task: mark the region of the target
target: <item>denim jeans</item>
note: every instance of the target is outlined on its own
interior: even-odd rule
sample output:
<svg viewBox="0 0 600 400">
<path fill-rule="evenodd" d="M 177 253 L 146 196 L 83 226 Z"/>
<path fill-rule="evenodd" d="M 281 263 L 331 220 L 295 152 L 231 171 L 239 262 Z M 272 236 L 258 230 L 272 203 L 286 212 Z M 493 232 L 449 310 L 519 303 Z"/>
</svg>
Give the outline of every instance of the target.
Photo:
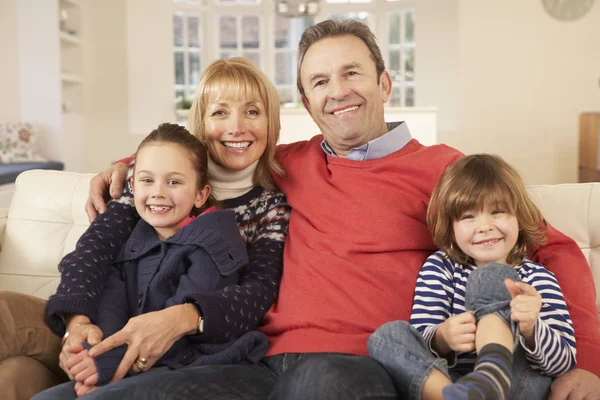
<svg viewBox="0 0 600 400">
<path fill-rule="evenodd" d="M 129 377 L 98 389 L 84 396 L 81 400 L 116 399 L 209 399 L 213 400 L 246 399 L 250 400 L 265 399 L 281 400 L 308 399 L 398 399 L 392 380 L 385 370 L 376 361 L 369 357 L 329 353 L 289 353 L 265 358 L 259 365 L 233 365 L 205 366 L 175 370 L 170 370 L 165 367 L 153 369 L 134 377 Z M 33 400 L 75 399 L 73 388 L 74 384 L 70 382 L 45 391 L 37 395 Z"/>
<path fill-rule="evenodd" d="M 510 303 L 511 297 L 504 285 L 504 278 L 520 280 L 516 271 L 510 266 L 499 264 L 489 264 L 472 272 L 466 285 L 465 302 L 467 309 L 472 309 L 477 320 L 490 313 L 496 314 L 510 325 L 515 339 L 514 359 L 511 374 L 512 378 L 509 399 L 526 400 L 545 399 L 551 384 L 551 378 L 534 371 L 525 357 L 525 352 L 518 340 L 517 325 L 510 320 Z M 442 372 L 452 381 L 456 381 L 460 376 L 449 368 L 445 359 L 435 357 L 430 351 L 421 334 L 406 321 L 394 321 L 381 325 L 368 340 L 368 350 L 372 357 L 381 363 L 391 376 L 401 397 L 407 399 L 421 399 L 421 392 L 423 384 L 434 368 Z"/>
</svg>

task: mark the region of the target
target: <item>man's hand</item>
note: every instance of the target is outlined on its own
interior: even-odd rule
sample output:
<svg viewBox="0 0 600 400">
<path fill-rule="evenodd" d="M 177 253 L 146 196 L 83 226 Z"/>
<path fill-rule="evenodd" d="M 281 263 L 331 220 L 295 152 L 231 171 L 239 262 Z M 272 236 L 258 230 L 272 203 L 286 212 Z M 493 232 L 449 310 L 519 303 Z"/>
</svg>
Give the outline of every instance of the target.
<svg viewBox="0 0 600 400">
<path fill-rule="evenodd" d="M 511 320 L 518 322 L 520 334 L 524 337 L 527 343 L 530 348 L 535 348 L 535 330 L 536 322 L 542 306 L 542 298 L 535 288 L 522 282 L 515 282 L 510 279 L 506 279 L 504 283 L 512 297 L 510 305 L 511 309 Z"/>
<path fill-rule="evenodd" d="M 472 311 L 467 311 L 460 314 L 450 317 L 440 325 L 436 331 L 434 339 L 436 346 L 442 354 L 447 354 L 450 350 L 458 352 L 470 352 L 475 350 L 476 321 Z"/>
<path fill-rule="evenodd" d="M 87 317 L 78 315 L 70 318 L 67 327 L 67 332 L 69 333 L 64 342 L 59 357 L 59 365 L 72 381 L 75 377 L 70 374 L 68 363 L 70 359 L 85 350 L 82 343 L 86 340 L 91 346 L 101 342 L 103 334 L 101 330 L 95 325 L 93 325 Z"/>
<path fill-rule="evenodd" d="M 117 381 L 121 379 L 128 373 L 134 375 L 142 372 L 134 364 L 139 357 L 147 360 L 145 371 L 151 368 L 173 345 L 177 341 L 188 333 L 186 321 L 191 320 L 193 326 L 197 320 L 197 313 L 191 304 L 171 306 L 161 311 L 145 313 L 130 319 L 123 329 L 112 335 L 90 350 L 90 356 L 95 357 L 123 344 L 127 344 L 127 350 L 114 375 L 112 381 Z"/>
<path fill-rule="evenodd" d="M 106 203 L 108 199 L 105 196 L 107 188 L 111 198 L 117 199 L 121 197 L 123 190 L 123 184 L 127 176 L 128 166 L 118 161 L 112 166 L 99 173 L 90 180 L 89 196 L 85 208 L 90 223 L 101 213 L 106 212 Z"/>
<path fill-rule="evenodd" d="M 588 371 L 580 369 L 574 369 L 558 377 L 553 381 L 549 395 L 547 400 L 600 400 L 600 378 Z"/>
</svg>

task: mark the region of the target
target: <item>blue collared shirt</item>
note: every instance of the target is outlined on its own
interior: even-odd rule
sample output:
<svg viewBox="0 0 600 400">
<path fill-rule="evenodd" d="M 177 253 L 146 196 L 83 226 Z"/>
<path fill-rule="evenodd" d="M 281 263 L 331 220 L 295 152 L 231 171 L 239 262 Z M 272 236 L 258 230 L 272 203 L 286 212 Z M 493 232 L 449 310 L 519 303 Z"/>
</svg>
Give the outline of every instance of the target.
<svg viewBox="0 0 600 400">
<path fill-rule="evenodd" d="M 412 138 L 407 125 L 404 121 L 387 123 L 388 132 L 381 136 L 372 140 L 361 146 L 350 150 L 347 154 L 345 158 L 358 161 L 373 160 L 385 157 L 403 148 Z M 329 156 L 338 157 L 327 142 L 323 139 L 321 146 L 324 152 Z"/>
</svg>

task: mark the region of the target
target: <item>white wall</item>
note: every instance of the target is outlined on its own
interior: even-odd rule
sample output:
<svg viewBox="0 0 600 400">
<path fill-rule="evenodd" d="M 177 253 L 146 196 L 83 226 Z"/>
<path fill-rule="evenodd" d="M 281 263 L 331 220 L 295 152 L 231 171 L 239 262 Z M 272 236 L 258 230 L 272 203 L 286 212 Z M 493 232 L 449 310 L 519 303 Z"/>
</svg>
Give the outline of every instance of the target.
<svg viewBox="0 0 600 400">
<path fill-rule="evenodd" d="M 17 38 L 17 15 L 16 0 L 0 0 L 0 93 L 0 122 L 4 121 L 15 122 L 20 119 L 19 72 Z"/>
<path fill-rule="evenodd" d="M 540 1 L 505 0 L 499 1 L 461 0 L 459 8 L 459 83 L 458 102 L 459 135 L 444 138 L 446 142 L 467 153 L 478 152 L 494 152 L 500 154 L 519 169 L 528 184 L 572 182 L 577 181 L 578 153 L 578 114 L 583 111 L 600 110 L 600 5 L 596 4 L 584 19 L 569 23 L 556 21 L 545 13 Z"/>
<path fill-rule="evenodd" d="M 127 43 L 126 4 L 121 0 L 104 0 L 102 1 L 89 1 L 84 11 L 85 31 L 84 63 L 85 67 L 84 82 L 85 82 L 86 136 L 85 171 L 95 172 L 105 169 L 113 162 L 134 152 L 138 142 L 130 135 L 129 126 Z"/>
</svg>

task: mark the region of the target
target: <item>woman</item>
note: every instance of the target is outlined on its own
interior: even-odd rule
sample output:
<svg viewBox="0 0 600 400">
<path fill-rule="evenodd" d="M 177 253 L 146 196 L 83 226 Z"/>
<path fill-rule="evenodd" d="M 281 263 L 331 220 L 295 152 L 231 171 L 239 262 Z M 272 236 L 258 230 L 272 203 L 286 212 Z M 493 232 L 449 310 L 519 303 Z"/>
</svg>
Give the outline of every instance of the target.
<svg viewBox="0 0 600 400">
<path fill-rule="evenodd" d="M 199 83 L 197 95 L 190 114 L 189 129 L 205 143 L 209 151 L 209 180 L 215 196 L 223 207 L 234 210 L 242 236 L 247 243 L 250 262 L 240 278 L 239 283 L 219 291 L 195 296 L 193 304 L 184 304 L 132 318 L 122 330 L 106 340 L 96 350 L 106 351 L 126 342 L 128 349 L 115 375 L 115 380 L 122 378 L 126 373 L 135 374 L 150 368 L 178 339 L 188 334 L 197 334 L 201 330 L 200 340 L 210 341 L 226 329 L 231 332 L 231 323 L 239 334 L 256 328 L 276 296 L 281 274 L 283 250 L 289 212 L 284 196 L 277 192 L 270 173 L 283 173 L 273 157 L 279 134 L 279 103 L 276 91 L 265 75 L 254 65 L 242 58 L 235 58 L 227 61 L 219 60 L 210 65 L 204 72 Z M 60 356 L 60 367 L 67 372 L 77 362 L 85 339 L 91 344 L 100 342 L 101 332 L 89 320 L 95 316 L 94 301 L 98 293 L 89 293 L 84 286 L 79 293 L 62 293 L 60 284 L 57 293 L 48 300 L 46 321 L 55 333 L 66 332 Z M 117 242 L 124 243 L 136 222 L 130 196 L 126 194 L 120 200 L 111 202 L 106 213 L 96 219 L 79 241 L 74 256 L 88 245 L 104 246 L 110 260 L 118 253 Z M 106 260 L 99 260 L 95 266 L 79 273 L 90 279 L 104 279 Z M 76 384 L 77 393 L 81 395 L 95 388 L 93 379 Z M 107 224 L 111 227 L 112 237 L 99 239 L 94 233 L 95 226 L 102 226 L 105 231 Z M 68 257 L 61 264 L 64 280 L 69 268 Z M 223 311 L 230 309 L 240 310 L 234 315 Z M 101 396 L 103 390 L 99 390 L 94 395 Z"/>
</svg>

